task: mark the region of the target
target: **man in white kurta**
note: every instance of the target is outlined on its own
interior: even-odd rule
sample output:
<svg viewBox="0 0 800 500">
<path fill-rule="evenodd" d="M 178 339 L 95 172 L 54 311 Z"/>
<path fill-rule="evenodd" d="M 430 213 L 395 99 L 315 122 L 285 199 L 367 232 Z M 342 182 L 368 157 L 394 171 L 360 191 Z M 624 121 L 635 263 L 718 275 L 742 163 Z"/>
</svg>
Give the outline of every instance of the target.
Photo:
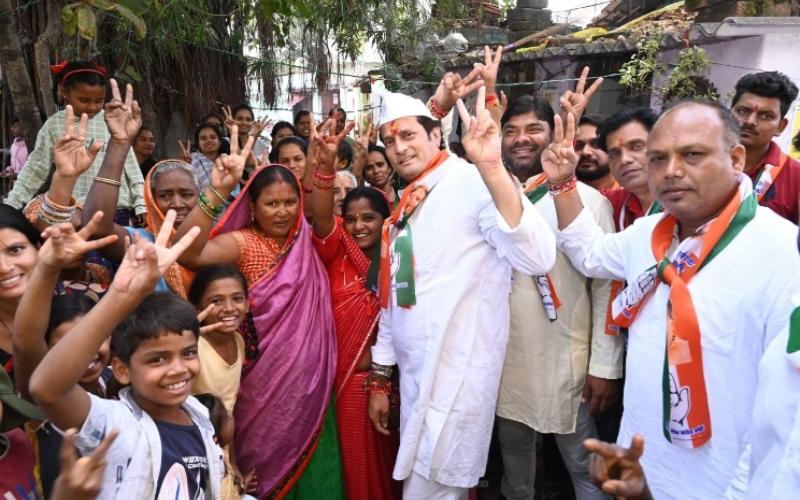
<svg viewBox="0 0 800 500">
<path fill-rule="evenodd" d="M 451 154 L 424 180 L 430 192 L 408 221 L 413 231 L 414 278 L 417 302 L 411 307 L 398 307 L 394 302 L 382 312 L 377 341 L 371 352 L 374 364 L 399 367 L 401 404 L 400 445 L 393 478 L 404 481 L 404 498 L 466 498 L 467 488 L 474 486 L 485 470 L 500 377 L 508 339 L 509 307 L 512 268 L 531 274 L 547 273 L 555 258 L 554 236 L 532 205 L 518 192 L 505 171 L 496 171 L 497 178 Z M 437 124 L 422 142 L 426 131 L 416 125 L 418 116 L 431 118 L 421 101 L 395 94 L 384 97 L 380 129 L 391 162 L 401 176 L 422 157 L 437 155 L 440 136 Z M 510 207 L 519 211 L 513 228 L 502 213 Z M 499 138 L 495 124 L 494 134 L 499 159 Z M 498 201 L 494 196 L 501 192 L 510 195 Z M 492 119 L 481 113 L 484 124 Z M 424 166 L 416 166 L 416 177 Z"/>
<path fill-rule="evenodd" d="M 786 324 L 792 309 L 791 296 L 800 289 L 796 276 L 800 275 L 800 260 L 793 246 L 797 228 L 768 209 L 758 207 L 755 216 L 714 259 L 707 262 L 688 284 L 700 330 L 703 367 L 712 434 L 710 441 L 697 448 L 681 447 L 667 441 L 663 434 L 662 372 L 664 368 L 669 286 L 660 281 L 629 329 L 623 418 L 618 442 L 627 445 L 635 432 L 643 435 L 647 444 L 642 463 L 654 498 L 721 498 L 731 479 L 749 431 L 760 360 L 766 346 Z M 752 186 L 748 177 L 738 174 L 744 163 L 744 149 L 738 142 L 738 126 L 727 110 L 714 104 L 683 103 L 664 113 L 652 131 L 648 143 L 650 188 L 679 224 L 672 248 L 689 235 L 696 235 L 716 217 L 715 207 L 730 200 L 729 186 L 732 181 L 738 192 L 750 192 Z M 590 213 L 575 206 L 576 197 L 572 193 L 556 203 L 561 231 L 558 235 L 559 249 L 569 256 L 575 267 L 588 276 L 607 279 L 623 279 L 631 283 L 657 262 L 650 244 L 654 228 L 663 215 L 652 215 L 640 219 L 620 234 L 607 235 L 596 225 Z M 551 162 L 544 167 L 550 179 L 563 175 L 567 167 L 555 169 Z"/>
<path fill-rule="evenodd" d="M 535 276 L 515 271 L 512 285 L 510 336 L 497 405 L 497 429 L 502 452 L 504 471 L 501 488 L 504 496 L 510 500 L 525 500 L 533 498 L 536 475 L 536 433 L 552 433 L 572 481 L 578 499 L 607 498 L 592 482 L 588 474 L 588 452 L 583 446 L 583 440 L 598 437 L 592 412 L 601 412 L 612 402 L 602 394 L 601 385 L 614 397 L 622 372 L 624 338 L 620 335 L 612 336 L 605 333 L 606 313 L 610 291 L 609 281 L 588 279 L 573 267 L 566 256 L 558 251 L 555 266 L 547 276 Z M 546 193 L 540 161 L 540 151 L 552 141 L 553 111 L 546 102 L 525 95 L 512 102 L 502 117 L 502 151 L 505 164 L 518 180 L 524 181 L 522 187 L 553 231 L 557 230 L 557 219 L 552 196 Z M 596 222 L 607 232 L 614 232 L 612 209 L 607 199 L 596 190 L 579 182 L 577 188 L 582 200 Z M 549 287 L 548 277 L 561 304 L 556 310 Z M 584 392 L 588 374 L 598 393 Z"/>
</svg>

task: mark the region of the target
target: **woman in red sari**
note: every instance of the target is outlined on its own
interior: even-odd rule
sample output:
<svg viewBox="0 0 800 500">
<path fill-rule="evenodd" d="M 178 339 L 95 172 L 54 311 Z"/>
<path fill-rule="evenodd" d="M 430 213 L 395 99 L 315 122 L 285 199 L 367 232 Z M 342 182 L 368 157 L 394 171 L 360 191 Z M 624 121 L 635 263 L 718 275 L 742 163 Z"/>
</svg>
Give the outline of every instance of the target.
<svg viewBox="0 0 800 500">
<path fill-rule="evenodd" d="M 327 270 L 330 282 L 337 343 L 337 367 L 334 380 L 337 420 L 346 496 L 350 500 L 389 499 L 400 498 L 400 483 L 392 480 L 391 476 L 399 443 L 398 434 L 384 435 L 377 432 L 369 420 L 367 410 L 369 395 L 365 393 L 365 384 L 370 364 L 370 348 L 374 341 L 380 310 L 377 295 L 366 288 L 365 284 L 372 257 L 379 246 L 381 230 L 384 219 L 390 215 L 386 196 L 374 188 L 360 187 L 353 190 L 343 200 L 342 219 L 335 218 L 333 186 L 336 174 L 334 164 L 338 146 L 348 129 L 340 134 L 324 140 L 316 136 L 317 168 L 314 176 L 311 200 L 313 219 L 314 244 Z"/>
</svg>

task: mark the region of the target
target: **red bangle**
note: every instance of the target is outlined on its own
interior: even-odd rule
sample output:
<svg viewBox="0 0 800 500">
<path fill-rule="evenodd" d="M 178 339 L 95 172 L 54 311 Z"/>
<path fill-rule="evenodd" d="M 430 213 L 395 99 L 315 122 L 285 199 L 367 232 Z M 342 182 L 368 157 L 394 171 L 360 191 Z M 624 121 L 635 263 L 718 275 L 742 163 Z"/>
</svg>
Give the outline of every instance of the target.
<svg viewBox="0 0 800 500">
<path fill-rule="evenodd" d="M 375 394 L 383 394 L 389 396 L 392 392 L 392 382 L 386 382 L 372 381 L 367 384 L 366 390 L 370 395 Z"/>
<path fill-rule="evenodd" d="M 556 184 L 552 184 L 548 181 L 548 190 L 552 196 L 557 196 L 568 193 L 575 190 L 577 185 L 577 179 L 575 175 L 572 175 L 570 178 L 562 182 Z"/>
<path fill-rule="evenodd" d="M 490 107 L 494 105 L 499 105 L 499 100 L 497 95 L 493 93 L 491 94 L 486 95 L 485 99 L 485 103 L 486 107 Z"/>
<path fill-rule="evenodd" d="M 436 119 L 440 120 L 444 118 L 450 112 L 445 112 L 438 104 L 435 99 L 431 99 L 430 110 L 432 114 Z"/>
</svg>

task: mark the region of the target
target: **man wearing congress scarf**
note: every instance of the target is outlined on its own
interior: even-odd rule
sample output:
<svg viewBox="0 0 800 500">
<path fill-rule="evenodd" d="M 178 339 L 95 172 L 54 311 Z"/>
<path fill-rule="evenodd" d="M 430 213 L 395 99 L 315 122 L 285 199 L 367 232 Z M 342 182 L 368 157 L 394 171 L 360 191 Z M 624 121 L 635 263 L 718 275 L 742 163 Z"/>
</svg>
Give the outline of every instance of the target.
<svg viewBox="0 0 800 500">
<path fill-rule="evenodd" d="M 578 500 L 607 498 L 592 483 L 588 475 L 588 453 L 583 446 L 584 439 L 598 437 L 593 417 L 602 413 L 614 402 L 622 372 L 624 336 L 605 334 L 606 311 L 609 300 L 609 281 L 588 279 L 573 267 L 566 256 L 559 252 L 553 270 L 545 275 L 533 276 L 515 271 L 510 301 L 511 307 L 510 336 L 497 405 L 497 428 L 502 452 L 504 472 L 501 488 L 505 498 L 512 500 L 533 498 L 537 459 L 535 445 L 537 433 L 552 433 L 571 478 Z M 546 177 L 541 168 L 541 153 L 552 141 L 554 112 L 545 100 L 528 95 L 512 100 L 501 118 L 503 159 L 506 166 L 520 183 L 523 191 L 554 231 L 558 228 L 553 198 L 548 192 Z M 602 193 L 579 181 L 576 187 L 596 222 L 608 232 L 614 232 L 611 206 Z"/>
<path fill-rule="evenodd" d="M 389 159 L 398 174 L 409 183 L 383 229 L 380 268 L 373 273 L 382 305 L 378 337 L 372 352 L 372 368 L 367 383 L 370 394 L 370 417 L 379 432 L 387 433 L 391 367 L 397 363 L 400 374 L 400 446 L 393 478 L 404 481 L 403 499 L 467 499 L 468 488 L 476 485 L 486 466 L 498 388 L 508 339 L 509 307 L 512 268 L 533 276 L 547 273 L 555 260 L 555 237 L 528 199 L 520 194 L 502 163 L 499 131 L 485 104 L 487 100 L 483 86 L 478 93 L 476 118 L 459 109 L 469 129 L 462 141 L 474 166 L 441 149 L 441 128 L 422 102 L 405 95 L 388 93 L 382 101 L 379 129 Z M 449 111 L 457 99 L 437 103 L 437 108 Z"/>
<path fill-rule="evenodd" d="M 574 121 L 570 116 L 565 128 L 557 118 L 554 141 L 543 154 L 542 162 L 555 203 L 559 222 L 558 245 L 578 269 L 589 277 L 626 280 L 629 286 L 615 299 L 613 310 L 616 323 L 629 328 L 624 407 L 619 443 L 629 443 L 634 432 L 642 433 L 649 446 L 642 463 L 655 498 L 719 498 L 725 490 L 745 445 L 757 380 L 758 364 L 765 347 L 784 327 L 792 309 L 791 296 L 800 289 L 794 277 L 800 273 L 800 258 L 793 249 L 797 227 L 757 204 L 750 179 L 741 173 L 745 162 L 745 148 L 739 142 L 739 126 L 730 111 L 716 103 L 686 100 L 665 111 L 648 137 L 648 185 L 666 212 L 643 217 L 621 233 L 605 235 L 585 209 L 574 187 Z"/>
<path fill-rule="evenodd" d="M 773 71 L 749 74 L 743 77 L 736 83 L 735 94 L 732 100 L 732 110 L 741 126 L 741 143 L 746 147 L 746 158 L 744 172 L 751 178 L 758 202 L 794 223 L 798 222 L 798 196 L 800 196 L 800 163 L 790 157 L 772 139 L 781 135 L 789 123 L 786 116 L 792 103 L 797 98 L 798 88 L 786 75 Z"/>
</svg>

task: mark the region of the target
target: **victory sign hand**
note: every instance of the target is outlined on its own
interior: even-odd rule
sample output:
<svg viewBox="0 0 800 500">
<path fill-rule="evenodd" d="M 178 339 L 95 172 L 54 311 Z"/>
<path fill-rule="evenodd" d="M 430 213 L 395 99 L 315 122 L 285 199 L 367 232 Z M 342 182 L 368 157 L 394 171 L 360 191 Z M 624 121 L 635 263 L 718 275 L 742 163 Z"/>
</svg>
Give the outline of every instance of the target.
<svg viewBox="0 0 800 500">
<path fill-rule="evenodd" d="M 330 133 L 335 127 L 336 123 L 334 118 L 330 118 L 323 123 L 323 125 L 318 132 L 312 128 L 311 139 L 314 143 L 317 166 L 324 166 L 332 170 L 337 158 L 339 146 L 344 139 L 354 126 L 354 122 L 348 122 L 340 133 L 336 134 Z"/>
<path fill-rule="evenodd" d="M 463 99 L 479 88 L 484 83 L 478 79 L 483 67 L 475 67 L 468 75 L 463 78 L 457 73 L 448 72 L 442 78 L 434 94 L 433 100 L 440 107 L 442 111 L 449 112 L 455 106 L 458 99 Z"/>
<path fill-rule="evenodd" d="M 71 223 L 61 223 L 47 227 L 42 234 L 45 240 L 40 249 L 38 262 L 47 267 L 58 271 L 76 266 L 81 262 L 88 253 L 103 247 L 116 241 L 117 235 L 111 235 L 95 240 L 90 240 L 90 236 L 95 232 L 103 214 L 100 210 L 93 215 L 89 223 L 78 232 Z"/>
<path fill-rule="evenodd" d="M 137 101 L 133 99 L 133 87 L 129 84 L 126 85 L 126 90 L 125 101 L 122 100 L 118 84 L 114 78 L 110 80 L 112 92 L 112 100 L 106 104 L 104 116 L 108 128 L 114 141 L 124 142 L 129 144 L 133 143 L 142 125 L 142 119 L 141 110 Z"/>
<path fill-rule="evenodd" d="M 543 171 L 548 176 L 548 181 L 554 184 L 568 180 L 575 172 L 579 157 L 574 149 L 575 125 L 575 118 L 572 113 L 567 113 L 567 125 L 565 133 L 561 117 L 557 115 L 554 118 L 554 141 L 541 153 L 541 160 Z"/>
<path fill-rule="evenodd" d="M 87 114 L 82 114 L 80 122 L 76 125 L 72 105 L 67 105 L 65 116 L 65 134 L 59 138 L 53 147 L 53 155 L 57 173 L 62 176 L 76 178 L 89 169 L 104 144 L 94 139 L 88 148 L 85 146 L 88 120 Z"/>
<path fill-rule="evenodd" d="M 238 184 L 241 179 L 255 139 L 253 136 L 249 136 L 243 148 L 239 150 L 238 140 L 231 140 L 230 147 L 231 153 L 228 155 L 223 154 L 215 160 L 215 166 L 211 174 L 211 185 L 216 189 L 225 194 L 230 194 Z M 235 139 L 238 135 L 238 127 L 234 124 L 231 130 L 231 137 Z"/>
<path fill-rule="evenodd" d="M 586 85 L 589 73 L 589 66 L 583 67 L 583 69 L 574 92 L 567 90 L 559 99 L 562 112 L 574 115 L 575 123 L 578 123 L 588 104 L 591 98 L 601 85 L 603 81 L 602 77 L 598 78 L 587 90 Z"/>
<path fill-rule="evenodd" d="M 119 292 L 130 293 L 136 296 L 143 297 L 150 293 L 167 270 L 190 245 L 200 232 L 199 227 L 193 227 L 177 242 L 169 246 L 169 241 L 172 236 L 176 214 L 174 210 L 169 210 L 154 243 L 150 242 L 136 234 L 134 242 L 128 246 L 123 260 L 115 275 L 111 288 Z"/>
<path fill-rule="evenodd" d="M 476 116 L 470 116 L 462 100 L 458 99 L 457 104 L 460 116 L 463 122 L 468 125 L 467 132 L 462 139 L 462 143 L 471 162 L 477 166 L 479 170 L 503 168 L 501 156 L 501 141 L 499 128 L 486 108 L 485 104 L 486 88 L 481 86 L 478 91 L 476 106 Z"/>
</svg>

